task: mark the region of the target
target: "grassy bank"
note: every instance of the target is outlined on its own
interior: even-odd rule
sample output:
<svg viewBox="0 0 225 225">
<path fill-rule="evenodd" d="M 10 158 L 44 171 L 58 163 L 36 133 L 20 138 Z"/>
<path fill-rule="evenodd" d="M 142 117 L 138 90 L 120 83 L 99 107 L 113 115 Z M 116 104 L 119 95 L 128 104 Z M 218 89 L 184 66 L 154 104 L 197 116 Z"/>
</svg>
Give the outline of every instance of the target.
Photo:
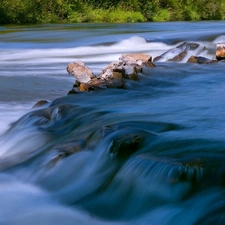
<svg viewBox="0 0 225 225">
<path fill-rule="evenodd" d="M 217 20 L 225 20 L 225 4 L 224 0 L 143 0 L 10 0 L 12 1 L 4 0 L 0 0 L 0 24 L 11 24 L 60 23 L 100 22 L 134 22 L 157 21 L 180 21 Z"/>
</svg>

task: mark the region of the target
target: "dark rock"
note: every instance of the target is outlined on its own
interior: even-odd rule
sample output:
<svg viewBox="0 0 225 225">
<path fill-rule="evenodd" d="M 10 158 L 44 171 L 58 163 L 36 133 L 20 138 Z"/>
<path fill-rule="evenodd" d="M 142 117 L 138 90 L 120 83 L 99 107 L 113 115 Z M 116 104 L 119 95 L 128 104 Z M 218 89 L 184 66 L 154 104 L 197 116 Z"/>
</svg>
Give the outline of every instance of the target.
<svg viewBox="0 0 225 225">
<path fill-rule="evenodd" d="M 91 79 L 88 83 L 82 83 L 80 84 L 79 89 L 81 91 L 90 91 L 103 89 L 107 88 L 107 86 L 106 81 L 95 77 L 96 78 Z"/>
<path fill-rule="evenodd" d="M 107 88 L 106 85 L 106 84 L 105 80 L 104 80 L 97 78 L 93 78 L 93 80 L 92 78 L 90 82 L 87 83 L 93 86 L 97 89 L 103 89 Z"/>
<path fill-rule="evenodd" d="M 55 145 L 53 149 L 55 152 L 56 150 L 58 154 L 51 160 L 50 165 L 54 166 L 54 164 L 66 157 L 78 152 L 82 151 L 84 148 L 86 144 L 87 143 L 83 140 L 79 140 L 69 143 L 61 144 L 56 146 Z"/>
<path fill-rule="evenodd" d="M 106 80 L 106 84 L 107 88 L 116 88 L 120 89 L 125 88 L 125 83 L 123 79 L 121 78 L 113 78 L 115 79 L 110 79 Z"/>
<path fill-rule="evenodd" d="M 78 82 L 82 83 L 86 83 L 91 80 L 94 76 L 93 72 L 92 72 L 83 62 L 79 61 L 79 60 L 69 64 L 68 65 L 66 69 L 67 69 L 68 73 L 74 76 Z"/>
<path fill-rule="evenodd" d="M 184 42 L 182 44 L 176 47 L 176 48 L 180 48 L 180 49 L 188 51 L 186 50 L 196 50 L 200 45 L 198 43 Z"/>
<path fill-rule="evenodd" d="M 78 93 L 75 89 L 71 89 L 68 93 L 67 95 L 75 94 L 79 94 Z"/>
<path fill-rule="evenodd" d="M 106 126 L 103 126 L 100 132 L 100 137 L 103 138 L 107 137 L 109 135 L 118 130 L 118 126 L 116 125 L 110 125 Z"/>
<path fill-rule="evenodd" d="M 170 61 L 175 62 L 179 62 L 183 60 L 187 55 L 187 51 L 186 50 L 180 53 L 176 56 L 171 59 L 167 60 Z"/>
<path fill-rule="evenodd" d="M 165 54 L 168 52 L 161 54 L 163 55 L 158 56 L 153 59 L 153 62 L 157 62 L 163 59 Z"/>
<path fill-rule="evenodd" d="M 41 100 L 39 101 L 32 106 L 32 108 L 37 108 L 42 107 L 50 102 L 46 101 L 48 100 Z"/>
<path fill-rule="evenodd" d="M 187 55 L 188 51 L 192 51 L 197 49 L 200 45 L 197 43 L 187 42 L 183 42 L 183 43 L 179 45 L 175 48 L 173 48 L 167 51 L 161 55 L 154 58 L 153 62 L 156 62 L 161 60 L 168 61 L 179 62 L 183 60 Z M 171 55 L 173 55 L 172 59 L 171 56 Z"/>
<path fill-rule="evenodd" d="M 81 83 L 79 87 L 79 90 L 82 91 L 89 91 L 87 92 L 101 89 L 103 88 L 101 87 L 99 82 L 99 85 L 94 85 L 87 83 Z"/>
<path fill-rule="evenodd" d="M 75 82 L 73 86 L 73 88 L 78 88 L 80 85 L 80 81 L 79 83 L 76 79 Z"/>
<path fill-rule="evenodd" d="M 202 64 L 209 64 L 216 63 L 219 61 L 215 60 L 211 60 L 207 58 L 199 56 L 192 56 L 188 59 L 187 63 L 191 63 Z"/>
<path fill-rule="evenodd" d="M 122 136 L 119 137 L 113 141 L 111 146 L 110 149 L 110 153 L 117 155 L 118 158 L 124 158 L 128 157 L 137 151 L 141 146 L 143 139 L 142 135 L 141 134 L 137 134 L 133 133 L 135 134 L 129 134 Z"/>
<path fill-rule="evenodd" d="M 128 66 L 130 65 L 126 66 L 128 65 L 124 66 L 124 70 L 125 70 L 123 77 L 126 78 L 133 80 L 137 80 L 138 78 L 138 72 L 139 72 L 143 71 L 135 66 Z"/>
</svg>

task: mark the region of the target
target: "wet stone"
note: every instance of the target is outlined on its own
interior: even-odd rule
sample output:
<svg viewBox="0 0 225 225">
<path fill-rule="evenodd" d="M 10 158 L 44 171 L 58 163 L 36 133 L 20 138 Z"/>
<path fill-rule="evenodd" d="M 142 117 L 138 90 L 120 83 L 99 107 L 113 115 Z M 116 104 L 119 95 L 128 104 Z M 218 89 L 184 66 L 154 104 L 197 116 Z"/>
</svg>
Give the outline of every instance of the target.
<svg viewBox="0 0 225 225">
<path fill-rule="evenodd" d="M 119 158 L 126 158 L 133 154 L 134 153 L 141 147 L 143 139 L 144 139 L 141 134 L 129 134 L 127 135 L 118 137 L 117 139 L 113 140 L 110 150 L 110 154 L 111 153 L 115 155 Z"/>
<path fill-rule="evenodd" d="M 68 93 L 67 95 L 77 94 L 80 93 L 75 90 L 75 89 L 71 89 Z"/>
<path fill-rule="evenodd" d="M 216 47 L 216 56 L 217 60 L 224 60 L 225 58 L 225 43 L 218 43 Z"/>
<path fill-rule="evenodd" d="M 187 63 L 191 63 L 202 64 L 209 64 L 216 63 L 219 61 L 215 60 L 211 60 L 207 58 L 200 56 L 191 56 L 187 61 Z"/>
<path fill-rule="evenodd" d="M 125 83 L 123 79 L 117 78 L 115 79 L 108 79 L 106 82 L 106 83 L 107 88 L 116 88 L 121 89 L 125 88 Z"/>
<path fill-rule="evenodd" d="M 148 61 L 152 62 L 152 56 L 151 56 L 147 54 L 133 53 L 135 54 L 127 54 L 123 55 L 119 58 L 119 62 L 123 62 L 123 63 L 127 64 L 138 63 L 136 62 L 140 60 L 143 61 L 148 62 Z"/>
<path fill-rule="evenodd" d="M 49 102 L 46 100 L 41 100 L 39 101 L 32 106 L 32 108 L 35 108 L 42 107 L 48 104 Z"/>
<path fill-rule="evenodd" d="M 167 60 L 169 61 L 176 62 L 182 61 L 187 55 L 187 51 L 186 50 L 182 52 L 176 56 L 171 59 Z"/>
<path fill-rule="evenodd" d="M 187 55 L 189 50 L 190 51 L 193 51 L 197 49 L 200 45 L 198 43 L 190 42 L 183 42 L 183 43 L 179 45 L 175 48 L 173 48 L 167 51 L 159 56 L 155 57 L 153 61 L 153 62 L 162 61 L 162 60 L 167 61 L 178 62 L 182 61 Z M 171 55 L 173 55 L 172 59 L 171 56 Z"/>
<path fill-rule="evenodd" d="M 69 64 L 68 63 L 67 69 L 66 67 L 68 73 L 75 77 L 78 82 L 82 83 L 86 83 L 91 80 L 94 76 L 93 72 L 81 61 L 78 60 L 78 61 L 73 62 Z"/>
</svg>

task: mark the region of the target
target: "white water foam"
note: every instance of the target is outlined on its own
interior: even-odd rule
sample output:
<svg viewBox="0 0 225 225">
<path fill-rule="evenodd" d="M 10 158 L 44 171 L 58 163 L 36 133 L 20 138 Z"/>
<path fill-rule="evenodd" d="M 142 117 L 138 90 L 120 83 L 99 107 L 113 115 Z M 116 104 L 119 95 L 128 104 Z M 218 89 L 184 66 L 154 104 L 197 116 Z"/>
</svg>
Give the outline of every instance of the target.
<svg viewBox="0 0 225 225">
<path fill-rule="evenodd" d="M 22 62 L 26 61 L 26 63 L 55 63 L 59 62 L 63 63 L 67 63 L 79 58 L 83 61 L 93 62 L 112 61 L 117 61 L 121 54 L 135 52 L 147 53 L 152 55 L 154 57 L 161 54 L 169 49 L 173 47 L 163 43 L 157 42 L 147 42 L 143 37 L 134 36 L 129 38 L 110 46 L 103 46 L 105 45 L 97 46 L 82 46 L 73 48 L 51 49 L 31 49 L 27 50 L 23 49 L 17 50 L 4 50 L 1 55 L 1 63 L 8 63 L 10 64 L 13 60 L 13 63 L 18 64 Z"/>
<path fill-rule="evenodd" d="M 225 43 L 225 35 L 222 35 L 218 37 L 213 41 L 214 44 L 221 43 Z"/>
<path fill-rule="evenodd" d="M 18 119 L 23 115 L 29 111 L 31 106 L 27 104 L 21 105 L 5 104 L 1 103 L 0 106 L 0 135 L 2 135 L 10 126 L 10 124 Z"/>
<path fill-rule="evenodd" d="M 162 54 L 171 49 L 175 49 L 159 61 L 167 61 L 167 59 L 174 57 L 180 53 L 180 49 L 176 49 L 177 46 L 183 43 L 183 42 L 178 43 L 174 45 L 168 45 L 164 43 L 160 42 L 148 42 L 143 38 L 138 36 L 134 36 L 109 46 L 100 45 L 98 46 L 83 46 L 71 48 L 40 49 L 34 49 L 6 50 L 2 51 L 0 64 L 2 63 L 7 65 L 12 63 L 17 64 L 26 61 L 26 64 L 36 64 L 40 63 L 44 64 L 51 63 L 63 63 L 67 64 L 77 59 L 79 59 L 86 63 L 90 63 L 107 62 L 117 61 L 119 57 L 123 54 L 130 53 L 143 53 L 150 54 L 154 58 Z M 190 56 L 194 55 L 197 56 L 202 56 L 210 59 L 214 59 L 214 55 L 216 43 L 221 42 L 225 42 L 225 35 L 222 35 L 214 40 L 213 42 L 198 42 L 200 45 L 200 47 L 193 51 L 189 51 L 186 57 L 181 62 L 186 62 Z"/>
</svg>

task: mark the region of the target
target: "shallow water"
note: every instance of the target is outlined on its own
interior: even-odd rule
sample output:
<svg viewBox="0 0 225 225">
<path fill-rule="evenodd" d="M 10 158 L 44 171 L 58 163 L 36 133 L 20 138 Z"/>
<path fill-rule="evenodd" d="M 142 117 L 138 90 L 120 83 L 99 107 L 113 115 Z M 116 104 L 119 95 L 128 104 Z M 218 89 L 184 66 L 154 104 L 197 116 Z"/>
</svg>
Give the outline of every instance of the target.
<svg viewBox="0 0 225 225">
<path fill-rule="evenodd" d="M 14 224 L 111 224 L 190 225 L 225 224 L 225 199 L 224 185 L 225 173 L 225 143 L 224 139 L 225 131 L 225 88 L 224 63 L 210 64 L 186 64 L 187 59 L 192 55 L 200 55 L 214 60 L 216 43 L 225 41 L 225 22 L 182 22 L 126 24 L 85 24 L 63 25 L 13 26 L 0 27 L 0 115 L 1 119 L 0 124 L 0 223 L 5 225 Z M 180 44 L 185 41 L 196 42 L 201 45 L 196 51 L 189 51 L 185 59 L 179 63 L 167 62 L 168 55 L 156 64 L 157 68 L 145 68 L 137 81 L 126 80 L 126 89 L 108 89 L 66 96 L 74 82 L 74 78 L 69 76 L 66 71 L 67 64 L 77 59 L 83 60 L 97 75 L 110 61 L 116 61 L 124 53 L 140 52 L 150 54 L 155 57 Z M 41 108 L 31 108 L 41 98 L 50 102 Z"/>
</svg>

